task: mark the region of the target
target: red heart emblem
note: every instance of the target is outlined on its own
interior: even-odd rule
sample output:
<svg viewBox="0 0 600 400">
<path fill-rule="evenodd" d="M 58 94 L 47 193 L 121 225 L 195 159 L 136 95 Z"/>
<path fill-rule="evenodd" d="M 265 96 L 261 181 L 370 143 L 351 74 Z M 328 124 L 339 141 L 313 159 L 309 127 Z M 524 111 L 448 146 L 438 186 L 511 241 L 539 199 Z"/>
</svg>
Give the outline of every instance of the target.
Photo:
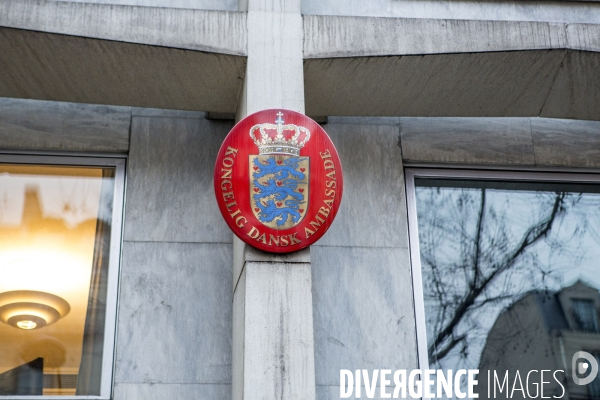
<svg viewBox="0 0 600 400">
<path fill-rule="evenodd" d="M 281 181 L 277 181 L 276 183 L 279 187 L 280 185 L 281 187 L 282 183 Z"/>
<path fill-rule="evenodd" d="M 277 205 L 279 207 L 283 204 L 280 202 L 278 202 Z"/>
<path fill-rule="evenodd" d="M 300 168 L 301 173 L 302 172 L 305 172 L 305 168 Z"/>
<path fill-rule="evenodd" d="M 254 192 L 258 193 L 259 191 L 260 193 L 260 189 L 258 188 L 254 188 L 254 190 L 253 188 Z"/>
<path fill-rule="evenodd" d="M 299 190 L 300 193 L 303 193 L 304 191 L 303 187 L 302 189 L 301 187 Z"/>
<path fill-rule="evenodd" d="M 258 208 L 254 208 L 255 211 L 258 212 L 261 210 Z"/>
<path fill-rule="evenodd" d="M 259 169 L 258 166 L 254 166 L 253 169 L 256 171 Z"/>
<path fill-rule="evenodd" d="M 301 213 L 305 212 L 304 211 L 304 209 L 299 209 L 298 211 Z"/>
<path fill-rule="evenodd" d="M 282 164 L 282 160 L 278 160 L 277 163 L 277 164 L 281 165 Z"/>
</svg>

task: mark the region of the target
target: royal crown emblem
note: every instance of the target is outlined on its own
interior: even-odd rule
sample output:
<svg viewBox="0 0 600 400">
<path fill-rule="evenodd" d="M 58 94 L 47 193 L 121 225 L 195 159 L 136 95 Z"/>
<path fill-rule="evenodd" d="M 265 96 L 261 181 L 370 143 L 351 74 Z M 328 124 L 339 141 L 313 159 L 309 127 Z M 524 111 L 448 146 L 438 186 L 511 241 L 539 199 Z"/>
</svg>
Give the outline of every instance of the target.
<svg viewBox="0 0 600 400">
<path fill-rule="evenodd" d="M 308 205 L 308 200 L 309 157 L 299 157 L 300 149 L 310 140 L 310 132 L 307 128 L 291 124 L 285 124 L 283 112 L 278 112 L 275 124 L 269 123 L 255 124 L 250 130 L 250 135 L 259 150 L 259 155 L 253 155 L 249 156 L 250 168 L 250 183 L 252 209 L 255 216 L 264 225 L 277 230 L 287 229 L 297 225 L 304 218 Z"/>
<path fill-rule="evenodd" d="M 284 124 L 283 113 L 278 111 L 275 124 L 268 123 L 258 124 L 254 125 L 250 130 L 250 136 L 259 149 L 259 154 L 282 154 L 298 156 L 302 147 L 310 140 L 310 131 L 304 127 L 291 124 Z"/>
</svg>

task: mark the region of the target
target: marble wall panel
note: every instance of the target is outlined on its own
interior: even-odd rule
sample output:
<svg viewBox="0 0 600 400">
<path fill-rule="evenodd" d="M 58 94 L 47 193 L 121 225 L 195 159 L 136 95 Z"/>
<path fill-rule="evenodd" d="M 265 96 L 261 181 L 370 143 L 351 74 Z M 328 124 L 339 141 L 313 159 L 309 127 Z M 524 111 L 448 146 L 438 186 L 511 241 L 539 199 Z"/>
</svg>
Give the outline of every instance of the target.
<svg viewBox="0 0 600 400">
<path fill-rule="evenodd" d="M 136 107 L 132 107 L 132 117 L 155 117 L 178 118 L 205 118 L 207 114 L 206 112 L 198 111 L 174 110 L 164 109 L 150 108 Z"/>
<path fill-rule="evenodd" d="M 10 149 L 115 152 L 126 153 L 129 148 L 130 107 L 122 107 L 20 99 L 0 98 L 0 148 Z"/>
<path fill-rule="evenodd" d="M 313 307 L 315 350 L 315 372 L 317 385 L 339 385 L 339 369 L 401 369 L 416 368 L 417 363 L 415 325 L 413 306 L 412 283 L 407 249 L 353 248 L 314 246 L 311 251 L 313 284 Z"/>
<path fill-rule="evenodd" d="M 587 121 L 535 118 L 531 118 L 531 125 L 535 154 L 536 165 L 575 167 L 600 167 L 600 121 Z"/>
<path fill-rule="evenodd" d="M 404 162 L 412 162 L 494 164 L 508 164 L 533 165 L 535 161 L 530 127 L 528 118 L 451 118 L 401 118 L 400 124 L 402 151 Z"/>
<path fill-rule="evenodd" d="M 231 386 L 227 384 L 142 384 L 116 383 L 114 390 L 113 400 L 213 400 L 231 400 Z"/>
<path fill-rule="evenodd" d="M 124 242 L 123 251 L 117 339 L 115 381 L 119 383 L 168 383 L 172 384 L 193 383 L 226 384 L 231 383 L 232 305 L 231 279 L 232 271 L 232 250 L 230 244 L 162 243 Z"/>
<path fill-rule="evenodd" d="M 339 377 L 337 385 L 317 385 L 316 390 L 316 400 L 341 400 L 340 392 Z M 368 397 L 363 384 L 361 387 L 361 400 L 366 398 L 378 400 L 385 398 L 390 398 L 393 396 L 387 397 L 381 397 L 380 387 L 378 381 L 378 385 L 376 389 L 373 397 Z M 388 386 L 385 393 L 389 395 L 393 394 L 394 387 L 393 383 L 389 386 Z M 350 399 L 356 399 L 356 392 L 354 388 Z M 372 370 L 369 371 L 370 376 L 372 376 Z M 408 394 L 407 392 L 407 398 L 410 398 Z"/>
<path fill-rule="evenodd" d="M 401 150 L 398 144 L 398 126 L 369 125 L 325 124 L 324 128 L 330 136 L 340 156 L 344 174 L 344 190 L 338 214 L 330 229 L 318 243 L 320 245 L 386 247 L 407 247 L 407 225 Z"/>
<path fill-rule="evenodd" d="M 233 123 L 212 121 L 206 119 L 135 117 L 132 122 L 131 147 L 128 165 L 128 175 L 127 196 L 124 239 L 134 241 L 212 242 L 231 243 L 233 236 L 223 220 L 214 197 L 213 182 L 214 163 L 221 144 Z"/>
</svg>

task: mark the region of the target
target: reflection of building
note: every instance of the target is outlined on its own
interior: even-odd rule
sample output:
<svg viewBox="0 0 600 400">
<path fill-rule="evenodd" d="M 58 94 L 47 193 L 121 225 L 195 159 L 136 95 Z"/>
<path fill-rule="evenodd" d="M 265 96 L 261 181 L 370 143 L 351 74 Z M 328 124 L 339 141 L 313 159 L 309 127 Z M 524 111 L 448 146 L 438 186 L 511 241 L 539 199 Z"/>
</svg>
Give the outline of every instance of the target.
<svg viewBox="0 0 600 400">
<path fill-rule="evenodd" d="M 541 380 L 540 370 L 552 370 L 544 374 L 544 392 L 544 396 L 561 396 L 562 390 L 551 374 L 556 370 L 566 371 L 557 375 L 565 389 L 564 399 L 600 399 L 600 387 L 598 378 L 588 385 L 580 386 L 573 383 L 571 359 L 577 351 L 586 351 L 596 356 L 600 355 L 600 332 L 598 322 L 598 315 L 600 308 L 600 294 L 598 290 L 578 280 L 576 283 L 557 292 L 531 291 L 500 314 L 488 335 L 479 366 L 480 371 L 479 398 L 486 398 L 488 385 L 487 378 L 488 371 L 496 371 L 501 382 L 506 371 L 509 371 L 508 390 L 512 389 L 518 371 L 525 388 L 528 371 L 538 370 L 530 374 L 529 387 L 532 397 Z M 497 385 L 497 398 L 507 398 L 505 390 L 501 396 Z M 516 390 L 512 398 L 520 398 L 521 392 Z M 493 372 L 492 372 L 491 397 L 493 399 Z"/>
</svg>

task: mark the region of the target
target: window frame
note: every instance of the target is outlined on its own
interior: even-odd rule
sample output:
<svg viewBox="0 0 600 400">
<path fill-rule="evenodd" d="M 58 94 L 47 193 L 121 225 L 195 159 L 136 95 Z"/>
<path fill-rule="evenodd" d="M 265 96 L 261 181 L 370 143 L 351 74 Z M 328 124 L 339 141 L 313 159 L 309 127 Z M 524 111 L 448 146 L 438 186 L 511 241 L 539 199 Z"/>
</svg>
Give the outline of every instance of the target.
<svg viewBox="0 0 600 400">
<path fill-rule="evenodd" d="M 108 156 L 98 155 L 89 156 L 83 155 L 56 155 L 44 153 L 34 154 L 28 154 L 0 153 L 0 163 L 5 164 L 40 165 L 58 166 L 107 167 L 115 168 L 113 200 L 113 208 L 111 226 L 110 251 L 107 283 L 107 296 L 101 380 L 101 388 L 99 396 L 84 395 L 80 396 L 52 396 L 46 395 L 36 396 L 10 395 L 6 396 L 0 395 L 0 400 L 9 399 L 13 400 L 44 399 L 79 400 L 85 399 L 92 400 L 110 400 L 112 397 L 114 374 L 116 343 L 116 332 L 118 312 L 118 300 L 124 213 L 126 174 L 126 155 L 112 155 Z"/>
<path fill-rule="evenodd" d="M 413 289 L 413 300 L 417 346 L 417 361 L 420 369 L 429 369 L 427 350 L 428 346 L 427 340 L 422 273 L 420 254 L 415 188 L 415 178 L 444 178 L 453 179 L 496 180 L 531 182 L 584 183 L 595 183 L 600 184 L 600 174 L 594 171 L 576 171 L 570 172 L 551 170 L 519 170 L 497 169 L 469 169 L 469 167 L 411 167 L 407 166 L 404 170 L 407 214 L 410 263 Z"/>
</svg>

